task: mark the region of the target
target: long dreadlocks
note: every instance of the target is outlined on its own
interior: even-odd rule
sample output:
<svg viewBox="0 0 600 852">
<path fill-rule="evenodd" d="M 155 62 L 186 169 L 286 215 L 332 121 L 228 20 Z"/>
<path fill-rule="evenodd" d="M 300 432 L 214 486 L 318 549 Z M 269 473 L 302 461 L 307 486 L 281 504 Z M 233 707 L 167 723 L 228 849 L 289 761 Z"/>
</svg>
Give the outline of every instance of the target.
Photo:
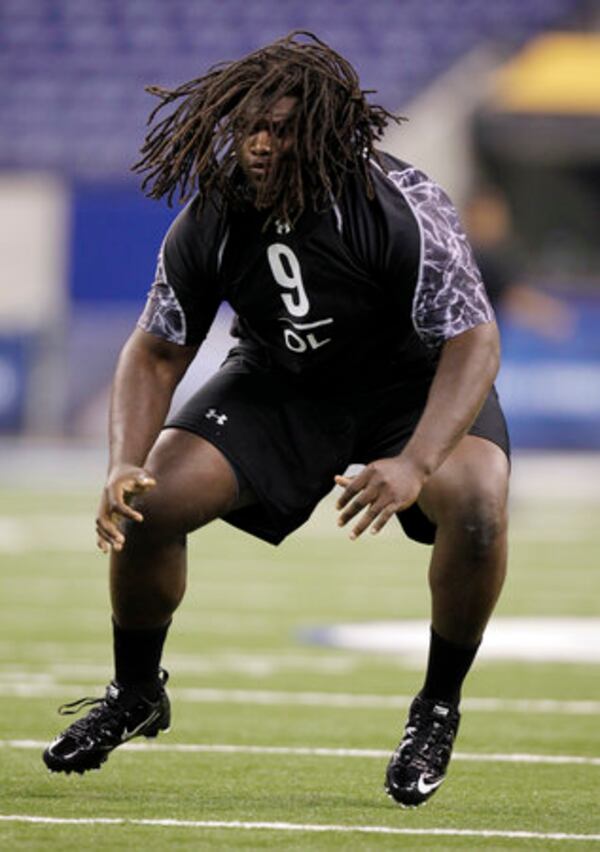
<svg viewBox="0 0 600 852">
<path fill-rule="evenodd" d="M 142 186 L 148 196 L 156 199 L 166 196 L 170 205 L 178 188 L 180 201 L 184 201 L 198 192 L 200 209 L 215 190 L 226 200 L 234 204 L 240 200 L 240 185 L 234 169 L 236 148 L 252 131 L 258 116 L 269 116 L 275 104 L 284 96 L 295 96 L 299 104 L 291 117 L 293 142 L 291 150 L 258 193 L 257 206 L 270 207 L 272 217 L 293 223 L 308 205 L 317 211 L 327 209 L 340 195 L 346 176 L 353 172 L 361 177 L 369 197 L 374 194 L 368 170 L 368 158 L 376 155 L 374 147 L 389 120 L 400 121 L 381 106 L 368 104 L 355 71 L 348 61 L 311 33 L 294 30 L 285 37 L 237 61 L 217 64 L 202 76 L 171 90 L 155 86 L 147 87 L 147 91 L 160 99 L 160 103 L 150 114 L 148 126 L 163 108 L 178 101 L 179 105 L 148 132 L 134 171 L 146 174 Z"/>
</svg>

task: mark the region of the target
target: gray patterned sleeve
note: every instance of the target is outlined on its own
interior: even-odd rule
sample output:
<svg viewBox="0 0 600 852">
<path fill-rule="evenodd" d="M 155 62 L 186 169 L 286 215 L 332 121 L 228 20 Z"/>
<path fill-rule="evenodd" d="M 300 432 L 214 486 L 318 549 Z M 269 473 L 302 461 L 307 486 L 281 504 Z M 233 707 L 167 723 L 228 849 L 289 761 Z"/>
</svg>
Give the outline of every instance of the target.
<svg viewBox="0 0 600 852">
<path fill-rule="evenodd" d="M 438 185 L 416 169 L 408 168 L 401 171 L 390 171 L 387 176 L 404 197 L 418 224 L 421 243 L 421 255 L 418 278 L 412 306 L 412 320 L 417 333 L 428 347 L 437 349 L 447 340 L 480 324 L 492 321 L 494 317 L 478 268 L 454 207 L 448 197 Z"/>
<path fill-rule="evenodd" d="M 173 289 L 168 282 L 165 269 L 164 258 L 164 244 L 159 253 L 154 281 L 148 295 L 145 307 L 138 321 L 138 326 L 145 331 L 180 345 L 185 345 L 186 339 L 186 321 L 184 312 Z"/>
</svg>

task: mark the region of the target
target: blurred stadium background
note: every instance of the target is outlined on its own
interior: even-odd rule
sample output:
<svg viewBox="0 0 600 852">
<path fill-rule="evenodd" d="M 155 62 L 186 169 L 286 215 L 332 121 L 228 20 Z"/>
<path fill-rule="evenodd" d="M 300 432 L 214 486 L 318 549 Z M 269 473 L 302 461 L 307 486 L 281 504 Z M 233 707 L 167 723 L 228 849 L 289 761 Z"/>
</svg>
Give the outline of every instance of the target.
<svg viewBox="0 0 600 852">
<path fill-rule="evenodd" d="M 0 234 L 3 262 L 0 296 L 0 435 L 25 439 L 96 443 L 104 436 L 107 389 L 118 351 L 141 309 L 163 233 L 177 211 L 143 197 L 129 169 L 136 158 L 153 98 L 143 91 L 147 83 L 173 84 L 197 75 L 219 60 L 237 57 L 296 27 L 313 30 L 355 63 L 365 88 L 378 90 L 377 100 L 411 120 L 385 139 L 385 148 L 426 170 L 450 191 L 474 237 L 489 230 L 490 209 L 468 210 L 474 194 L 494 192 L 502 198 L 504 221 L 490 238 L 509 261 L 514 293 L 499 303 L 506 353 L 499 385 L 517 448 L 600 450 L 600 143 L 600 3 L 575 0 L 370 0 L 342 0 L 331 3 L 266 0 L 5 0 L 0 3 Z M 228 318 L 225 310 L 186 385 L 213 369 L 227 343 Z"/>
</svg>

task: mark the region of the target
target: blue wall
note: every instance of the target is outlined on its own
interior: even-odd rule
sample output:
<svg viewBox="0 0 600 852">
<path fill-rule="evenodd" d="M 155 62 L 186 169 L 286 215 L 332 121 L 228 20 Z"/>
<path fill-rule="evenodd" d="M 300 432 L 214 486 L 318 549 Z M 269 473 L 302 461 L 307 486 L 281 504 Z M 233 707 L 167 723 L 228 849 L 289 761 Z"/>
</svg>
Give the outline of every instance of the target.
<svg viewBox="0 0 600 852">
<path fill-rule="evenodd" d="M 129 186 L 83 185 L 75 185 L 73 193 L 70 271 L 70 294 L 75 305 L 102 302 L 118 303 L 143 301 L 153 278 L 157 254 L 164 235 L 179 208 L 168 208 L 166 204 L 145 198 L 139 189 Z"/>
<path fill-rule="evenodd" d="M 23 427 L 25 415 L 26 386 L 29 369 L 31 339 L 28 335 L 1 335 L 0 340 L 0 432 L 17 432 Z"/>
<path fill-rule="evenodd" d="M 573 295 L 568 299 L 575 316 L 575 326 L 572 334 L 562 341 L 554 341 L 514 324 L 502 324 L 503 364 L 497 385 L 508 417 L 513 444 L 518 447 L 600 448 L 600 297 Z"/>
</svg>

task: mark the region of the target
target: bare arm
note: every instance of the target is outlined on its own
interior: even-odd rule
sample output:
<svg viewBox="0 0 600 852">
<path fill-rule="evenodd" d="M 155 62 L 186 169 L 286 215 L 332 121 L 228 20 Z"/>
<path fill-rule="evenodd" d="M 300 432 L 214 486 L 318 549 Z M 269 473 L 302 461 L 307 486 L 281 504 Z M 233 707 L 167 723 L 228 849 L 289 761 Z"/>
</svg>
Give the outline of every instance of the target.
<svg viewBox="0 0 600 852">
<path fill-rule="evenodd" d="M 174 391 L 197 351 L 197 347 L 179 346 L 137 328 L 124 346 L 119 358 L 113 382 L 111 395 L 109 436 L 110 468 L 123 463 L 139 466 L 143 464 L 166 418 Z"/>
<path fill-rule="evenodd" d="M 499 366 L 499 337 L 496 323 L 487 323 L 476 327 L 448 341 L 444 346 L 425 409 L 413 435 L 402 453 L 427 478 L 439 467 L 471 426 L 488 394 L 497 374 Z"/>
<path fill-rule="evenodd" d="M 355 478 L 338 476 L 335 481 L 345 489 L 338 502 L 338 509 L 343 509 L 338 522 L 342 526 L 362 510 L 367 509 L 352 531 L 351 538 L 356 538 L 373 523 L 371 530 L 374 534 L 381 529 L 393 514 L 409 506 L 416 501 L 425 482 L 441 465 L 468 430 L 476 417 L 493 383 L 499 367 L 499 338 L 496 323 L 487 323 L 478 326 L 448 341 L 444 346 L 424 411 L 410 440 L 400 455 L 391 459 L 383 459 L 372 462 Z"/>
<path fill-rule="evenodd" d="M 109 467 L 107 480 L 102 496 L 96 524 L 99 547 L 106 552 L 111 546 L 120 551 L 125 540 L 118 521 L 125 517 L 137 521 L 143 520 L 142 515 L 127 504 L 131 496 L 154 486 L 156 481 L 143 469 L 143 464 L 163 425 L 176 387 L 197 351 L 197 347 L 176 345 L 136 328 L 126 343 L 119 358 L 112 386 L 109 427 Z"/>
</svg>

